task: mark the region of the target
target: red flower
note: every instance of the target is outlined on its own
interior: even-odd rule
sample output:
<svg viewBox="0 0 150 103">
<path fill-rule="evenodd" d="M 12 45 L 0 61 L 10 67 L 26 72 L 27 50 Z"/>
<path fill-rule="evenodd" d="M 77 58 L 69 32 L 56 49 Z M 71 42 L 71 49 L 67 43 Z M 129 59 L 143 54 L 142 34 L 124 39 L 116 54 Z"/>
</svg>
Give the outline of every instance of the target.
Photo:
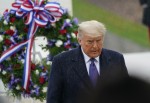
<svg viewBox="0 0 150 103">
<path fill-rule="evenodd" d="M 64 48 L 68 49 L 72 46 L 69 44 L 68 44 L 64 46 L 66 47 Z"/>
<path fill-rule="evenodd" d="M 74 32 L 77 37 L 78 32 L 79 31 L 76 31 Z"/>
<path fill-rule="evenodd" d="M 67 30 L 63 29 L 65 30 L 59 30 L 59 33 L 63 35 L 67 33 Z"/>
<path fill-rule="evenodd" d="M 15 69 L 21 69 L 21 65 L 19 64 L 14 64 L 13 67 Z"/>
<path fill-rule="evenodd" d="M 14 23 L 16 19 L 13 17 L 11 19 L 10 17 L 10 22 L 13 23 Z"/>
<path fill-rule="evenodd" d="M 40 77 L 39 80 L 40 84 L 44 84 L 45 82 L 45 78 L 44 77 Z"/>
<path fill-rule="evenodd" d="M 26 26 L 24 29 L 24 32 L 28 33 L 26 32 L 28 32 L 28 28 Z"/>
<path fill-rule="evenodd" d="M 13 55 L 12 53 L 12 57 L 16 57 L 16 53 L 14 53 Z"/>
<path fill-rule="evenodd" d="M 31 70 L 35 70 L 36 66 L 33 62 L 31 65 Z"/>
<path fill-rule="evenodd" d="M 7 9 L 3 12 L 8 12 L 8 9 Z"/>
<path fill-rule="evenodd" d="M 8 30 L 4 33 L 9 35 L 12 36 L 14 35 L 14 31 L 12 30 Z"/>
<path fill-rule="evenodd" d="M 11 45 L 12 42 L 8 39 L 5 39 L 4 43 L 6 43 L 4 44 L 8 46 Z"/>
</svg>

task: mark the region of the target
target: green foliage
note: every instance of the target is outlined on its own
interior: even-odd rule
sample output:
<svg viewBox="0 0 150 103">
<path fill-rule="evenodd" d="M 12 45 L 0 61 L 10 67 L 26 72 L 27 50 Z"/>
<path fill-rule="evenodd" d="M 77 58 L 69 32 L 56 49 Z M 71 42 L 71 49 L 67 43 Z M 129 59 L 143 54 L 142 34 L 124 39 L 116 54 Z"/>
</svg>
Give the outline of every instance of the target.
<svg viewBox="0 0 150 103">
<path fill-rule="evenodd" d="M 38 29 L 37 34 L 35 35 L 40 36 L 46 36 L 48 40 L 61 40 L 63 42 L 67 42 L 68 38 L 66 37 L 68 33 L 70 37 L 71 35 L 70 41 L 73 43 L 77 43 L 77 42 L 76 38 L 73 38 L 71 34 L 73 33 L 76 34 L 78 26 L 73 20 L 74 18 L 73 19 L 70 15 L 66 14 L 67 15 L 63 15 L 60 20 L 56 22 L 53 26 L 51 26 L 48 28 L 42 28 Z M 69 48 L 65 48 L 64 45 L 59 46 L 61 47 L 53 46 L 45 46 L 47 47 L 40 46 L 44 49 L 49 50 L 49 51 L 53 56 L 57 54 L 62 52 L 63 51 L 70 50 L 68 49 L 73 48 L 77 46 L 76 44 L 74 45 L 73 45 Z M 63 24 L 67 21 L 66 20 L 67 18 L 69 22 L 70 20 L 71 27 L 69 26 L 67 26 L 63 29 L 67 32 L 65 33 L 64 34 L 60 32 Z"/>
</svg>

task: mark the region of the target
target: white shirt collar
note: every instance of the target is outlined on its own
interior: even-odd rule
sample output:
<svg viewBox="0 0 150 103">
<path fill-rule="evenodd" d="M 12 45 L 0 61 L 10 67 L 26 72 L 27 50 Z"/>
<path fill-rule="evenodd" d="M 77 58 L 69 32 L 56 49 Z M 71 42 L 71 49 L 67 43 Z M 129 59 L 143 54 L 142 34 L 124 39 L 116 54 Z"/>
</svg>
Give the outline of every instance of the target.
<svg viewBox="0 0 150 103">
<path fill-rule="evenodd" d="M 87 56 L 83 50 L 82 46 L 81 48 L 81 52 L 82 51 L 84 57 L 85 63 L 89 62 L 90 58 L 91 59 L 88 55 Z M 95 61 L 99 63 L 99 56 L 95 58 L 97 60 Z"/>
</svg>

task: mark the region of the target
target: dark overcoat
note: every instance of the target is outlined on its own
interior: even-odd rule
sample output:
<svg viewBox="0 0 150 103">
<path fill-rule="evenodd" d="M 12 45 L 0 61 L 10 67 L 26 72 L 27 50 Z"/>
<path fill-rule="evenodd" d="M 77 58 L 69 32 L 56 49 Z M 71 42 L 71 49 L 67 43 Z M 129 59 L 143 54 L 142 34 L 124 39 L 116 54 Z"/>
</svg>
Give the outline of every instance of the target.
<svg viewBox="0 0 150 103">
<path fill-rule="evenodd" d="M 83 55 L 80 47 L 77 48 L 66 52 L 64 52 L 54 57 L 51 69 L 49 80 L 47 95 L 47 103 L 77 103 L 78 98 L 80 94 L 88 94 L 93 87 L 87 72 L 86 66 Z M 124 60 L 123 55 L 114 51 L 109 50 L 105 49 L 102 49 L 102 52 L 99 59 L 100 59 L 100 71 L 99 82 L 102 78 L 103 81 L 113 81 L 111 80 L 121 77 L 119 76 L 124 76 L 128 75 Z"/>
</svg>

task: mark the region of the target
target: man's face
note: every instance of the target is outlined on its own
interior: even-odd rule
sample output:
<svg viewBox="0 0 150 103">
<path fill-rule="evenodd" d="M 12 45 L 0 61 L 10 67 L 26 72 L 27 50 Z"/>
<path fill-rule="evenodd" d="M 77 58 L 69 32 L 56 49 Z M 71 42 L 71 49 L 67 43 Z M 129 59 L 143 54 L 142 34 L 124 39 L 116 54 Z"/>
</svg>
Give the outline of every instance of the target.
<svg viewBox="0 0 150 103">
<path fill-rule="evenodd" d="M 102 48 L 103 44 L 103 36 L 101 36 L 93 37 L 88 35 L 84 35 L 80 38 L 78 38 L 78 41 L 81 46 L 82 47 L 84 52 L 85 52 L 85 54 L 92 58 L 94 58 L 100 55 L 101 53 Z"/>
</svg>

